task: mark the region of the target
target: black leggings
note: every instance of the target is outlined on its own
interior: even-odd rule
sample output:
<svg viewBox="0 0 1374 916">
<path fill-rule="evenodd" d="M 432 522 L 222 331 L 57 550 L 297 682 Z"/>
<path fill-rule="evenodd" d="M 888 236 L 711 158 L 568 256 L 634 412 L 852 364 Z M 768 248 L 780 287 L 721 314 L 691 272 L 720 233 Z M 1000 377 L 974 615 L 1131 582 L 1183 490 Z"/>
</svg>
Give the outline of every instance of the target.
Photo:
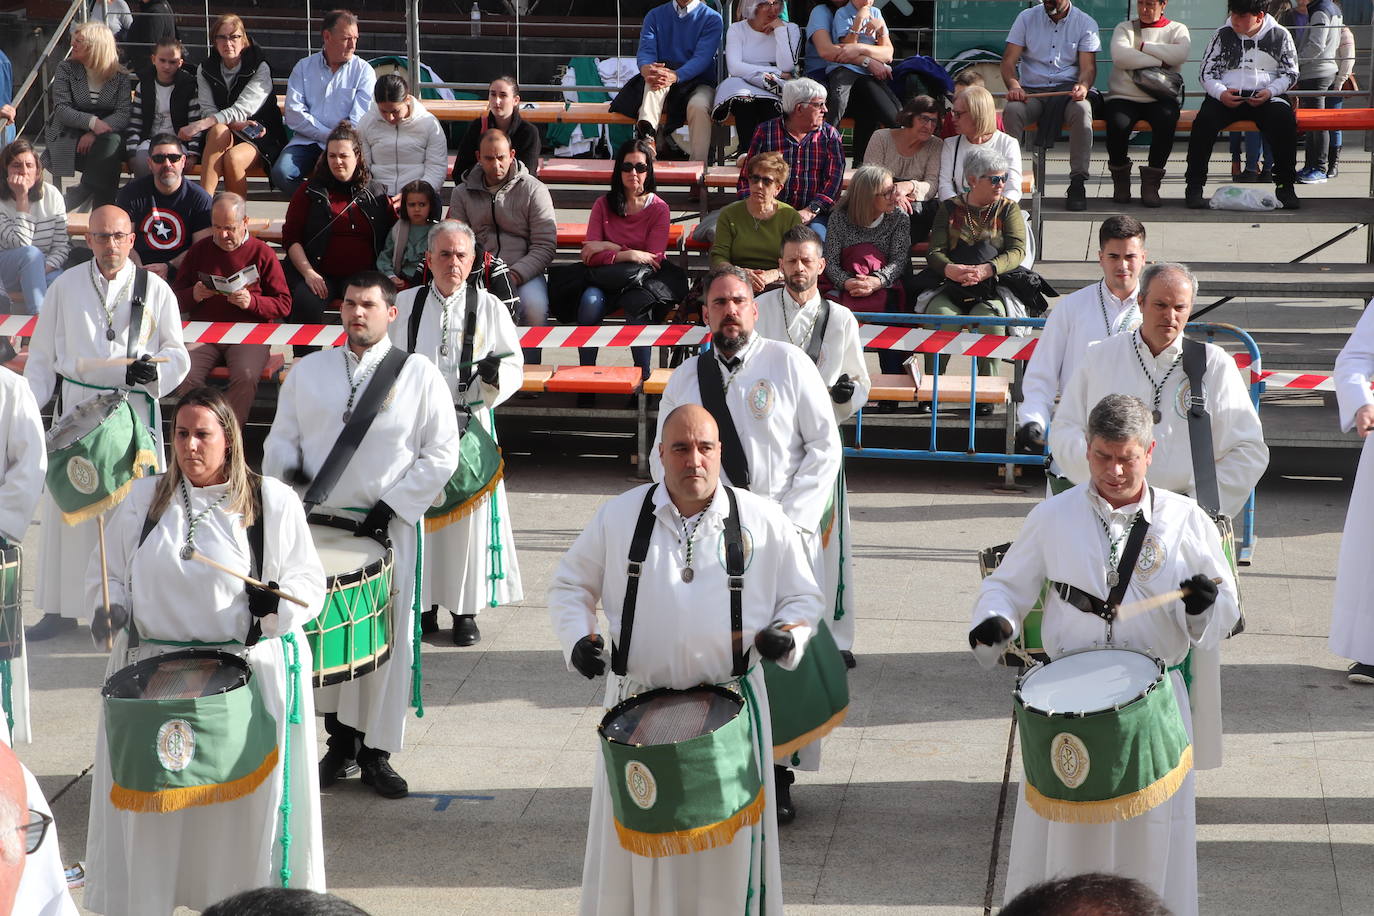
<svg viewBox="0 0 1374 916">
<path fill-rule="evenodd" d="M 733 115 L 738 139 L 737 151 L 743 153 L 748 151 L 756 129 L 761 123 L 778 117 L 780 112 L 779 102 L 771 99 L 758 98 L 750 100 L 736 99 L 732 102 L 730 111 Z"/>
<path fill-rule="evenodd" d="M 1166 166 L 1174 141 L 1180 109 L 1176 101 L 1157 100 L 1142 102 L 1113 98 L 1106 101 L 1106 143 L 1111 165 L 1129 162 L 1128 145 L 1131 132 L 1138 121 L 1148 121 L 1152 133 L 1148 161 L 1150 167 L 1161 169 Z"/>
<path fill-rule="evenodd" d="M 897 119 L 901 103 L 886 84 L 871 76 L 860 74 L 842 66 L 831 72 L 827 79 L 829 92 L 827 120 L 835 126 L 846 114 L 854 120 L 852 152 L 855 166 L 862 164 L 866 148 L 873 133 L 880 128 L 893 128 L 897 126 Z"/>
<path fill-rule="evenodd" d="M 1221 131 L 1236 121 L 1253 120 L 1274 152 L 1273 174 L 1276 185 L 1292 185 L 1296 171 L 1296 116 L 1287 100 L 1272 99 L 1257 107 L 1244 103 L 1234 108 L 1229 108 L 1210 96 L 1204 99 L 1195 119 L 1189 142 L 1185 182 L 1187 186 L 1200 188 L 1206 184 L 1209 161 L 1216 140 Z"/>
</svg>

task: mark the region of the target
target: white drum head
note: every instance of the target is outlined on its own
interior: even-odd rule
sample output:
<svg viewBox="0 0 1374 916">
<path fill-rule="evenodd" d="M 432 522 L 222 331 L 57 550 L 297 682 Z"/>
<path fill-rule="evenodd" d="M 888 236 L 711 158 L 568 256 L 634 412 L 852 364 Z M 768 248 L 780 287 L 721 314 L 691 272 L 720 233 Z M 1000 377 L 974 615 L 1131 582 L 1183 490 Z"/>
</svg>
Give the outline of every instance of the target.
<svg viewBox="0 0 1374 916">
<path fill-rule="evenodd" d="M 1138 651 L 1116 648 L 1105 648 L 1083 651 L 1065 655 L 1027 673 L 1018 687 L 1020 698 L 1028 706 L 1041 711 L 1059 713 L 1091 713 L 1122 706 L 1142 696 L 1159 676 L 1159 666 L 1156 660 Z"/>
<path fill-rule="evenodd" d="M 335 576 L 363 569 L 381 560 L 385 555 L 385 548 L 370 537 L 356 537 L 348 530 L 324 525 L 310 524 L 311 536 L 327 577 Z"/>
</svg>

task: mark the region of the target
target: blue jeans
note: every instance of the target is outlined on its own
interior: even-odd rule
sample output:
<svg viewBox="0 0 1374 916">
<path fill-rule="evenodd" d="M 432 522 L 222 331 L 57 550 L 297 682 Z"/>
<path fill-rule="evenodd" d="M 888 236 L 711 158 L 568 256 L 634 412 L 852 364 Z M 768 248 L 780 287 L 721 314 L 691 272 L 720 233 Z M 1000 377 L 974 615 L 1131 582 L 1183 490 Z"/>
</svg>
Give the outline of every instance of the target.
<svg viewBox="0 0 1374 916">
<path fill-rule="evenodd" d="M 321 147 L 312 143 L 286 146 L 271 169 L 271 181 L 276 188 L 288 194 L 293 194 L 299 186 L 307 181 L 322 151 Z"/>
<path fill-rule="evenodd" d="M 62 271 L 61 267 L 50 272 L 45 269 L 43 253 L 36 247 L 29 245 L 0 251 L 0 283 L 9 294 L 22 292 L 27 314 L 37 315 L 48 287 Z"/>
<path fill-rule="evenodd" d="M 599 326 L 610 308 L 603 291 L 596 287 L 588 287 L 582 294 L 577 311 L 577 325 L 582 326 Z M 640 369 L 643 377 L 648 377 L 652 347 L 630 347 L 634 365 Z M 598 348 L 594 347 L 579 348 L 579 364 L 583 366 L 594 366 L 597 362 Z"/>
<path fill-rule="evenodd" d="M 529 280 L 517 287 L 516 324 L 520 327 L 534 327 L 547 325 L 550 305 L 548 286 L 545 277 L 541 274 Z M 539 348 L 524 348 L 524 360 L 527 365 L 540 364 L 542 353 Z"/>
</svg>

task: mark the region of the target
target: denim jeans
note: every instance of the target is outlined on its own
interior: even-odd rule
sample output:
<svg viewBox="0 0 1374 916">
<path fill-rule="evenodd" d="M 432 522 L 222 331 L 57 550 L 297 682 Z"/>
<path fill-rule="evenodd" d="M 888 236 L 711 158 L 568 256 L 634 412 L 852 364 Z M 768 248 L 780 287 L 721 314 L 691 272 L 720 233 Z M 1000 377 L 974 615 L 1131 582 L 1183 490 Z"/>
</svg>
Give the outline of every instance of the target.
<svg viewBox="0 0 1374 916">
<path fill-rule="evenodd" d="M 9 294 L 22 293 L 27 314 L 37 315 L 48 287 L 62 271 L 62 267 L 49 271 L 45 269 L 43 252 L 31 245 L 0 250 L 0 284 Z"/>
<path fill-rule="evenodd" d="M 289 146 L 284 149 L 271 169 L 271 181 L 276 188 L 288 194 L 293 194 L 299 186 L 307 181 L 322 151 L 321 147 L 312 143 Z"/>
<path fill-rule="evenodd" d="M 547 281 L 543 275 L 538 275 L 517 287 L 518 301 L 516 307 L 516 323 L 518 327 L 535 327 L 547 324 L 550 305 Z M 524 357 L 526 365 L 539 364 L 542 354 L 540 348 L 524 348 Z"/>
</svg>

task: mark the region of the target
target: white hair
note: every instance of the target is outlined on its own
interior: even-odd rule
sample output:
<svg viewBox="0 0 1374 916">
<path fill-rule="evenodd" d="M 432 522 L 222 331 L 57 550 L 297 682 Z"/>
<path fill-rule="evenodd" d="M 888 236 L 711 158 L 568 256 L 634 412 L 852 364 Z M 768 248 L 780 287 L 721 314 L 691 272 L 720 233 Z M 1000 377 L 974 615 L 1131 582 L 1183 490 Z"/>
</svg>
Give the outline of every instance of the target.
<svg viewBox="0 0 1374 916">
<path fill-rule="evenodd" d="M 785 114 L 791 114 L 797 106 L 811 101 L 815 99 L 827 99 L 827 90 L 823 85 L 812 79 L 803 77 L 796 79 L 785 81 L 782 94 L 782 108 Z"/>
<path fill-rule="evenodd" d="M 7 865 L 14 865 L 23 861 L 26 853 L 26 838 L 21 830 L 27 823 L 26 814 L 13 799 L 6 795 L 0 795 L 0 861 Z"/>
<path fill-rule="evenodd" d="M 469 225 L 459 220 L 448 219 L 439 222 L 432 227 L 429 236 L 429 251 L 435 251 L 434 246 L 438 237 L 442 234 L 449 233 L 458 233 L 467 236 L 472 242 L 475 250 L 477 243 L 474 232 Z"/>
</svg>

